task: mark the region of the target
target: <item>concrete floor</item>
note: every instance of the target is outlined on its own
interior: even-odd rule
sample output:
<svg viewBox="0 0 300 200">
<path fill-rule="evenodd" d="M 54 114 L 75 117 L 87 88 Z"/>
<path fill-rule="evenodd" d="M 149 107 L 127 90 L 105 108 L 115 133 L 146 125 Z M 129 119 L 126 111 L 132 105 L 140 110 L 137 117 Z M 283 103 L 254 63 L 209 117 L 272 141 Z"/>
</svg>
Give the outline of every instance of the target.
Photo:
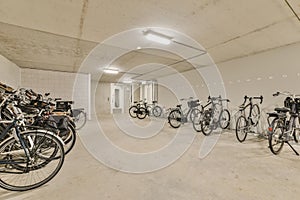
<svg viewBox="0 0 300 200">
<path fill-rule="evenodd" d="M 193 131 L 191 125 L 187 124 L 183 128 L 190 130 L 188 134 L 197 134 L 190 148 L 173 164 L 158 171 L 139 174 L 125 173 L 109 168 L 92 157 L 79 139 L 74 149 L 67 157 L 63 168 L 57 176 L 46 185 L 35 190 L 21 193 L 0 190 L 0 200 L 27 200 L 54 199 L 61 200 L 70 199 L 74 200 L 89 199 L 107 199 L 118 200 L 122 199 L 139 200 L 163 200 L 170 199 L 174 200 L 223 199 L 241 199 L 245 200 L 249 199 L 297 199 L 300 194 L 300 175 L 299 166 L 300 158 L 293 154 L 286 145 L 279 156 L 274 156 L 267 147 L 267 141 L 251 136 L 242 144 L 237 141 L 234 134 L 230 132 L 224 132 L 211 153 L 203 159 L 198 159 L 199 150 L 204 138 L 202 133 L 198 134 Z M 103 125 L 106 135 L 117 145 L 123 148 L 142 152 L 158 148 L 175 137 L 176 131 L 165 124 L 162 131 L 157 135 L 138 144 L 139 140 L 123 134 L 114 124 L 112 117 L 101 116 L 100 120 Z M 95 130 L 89 130 L 90 124 L 95 122 L 91 122 L 78 134 L 95 134 Z M 135 120 L 134 123 L 148 123 L 149 119 L 142 122 Z"/>
</svg>

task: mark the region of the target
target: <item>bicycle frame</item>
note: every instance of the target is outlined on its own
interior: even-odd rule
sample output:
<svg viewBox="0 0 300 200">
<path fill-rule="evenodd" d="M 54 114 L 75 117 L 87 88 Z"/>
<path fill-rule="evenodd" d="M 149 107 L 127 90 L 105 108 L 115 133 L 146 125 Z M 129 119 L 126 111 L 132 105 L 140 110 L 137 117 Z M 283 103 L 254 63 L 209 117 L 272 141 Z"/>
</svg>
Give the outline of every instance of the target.
<svg viewBox="0 0 300 200">
<path fill-rule="evenodd" d="M 4 120 L 0 121 L 0 123 L 10 123 L 8 127 L 1 133 L 0 137 L 1 141 L 8 133 L 10 129 L 11 130 L 13 127 L 15 130 L 15 132 L 13 132 L 13 137 L 18 141 L 19 141 L 21 146 L 24 151 L 25 155 L 27 159 L 27 161 L 25 162 L 13 162 L 10 160 L 0 160 L 0 164 L 22 164 L 27 163 L 25 164 L 28 165 L 28 163 L 30 159 L 29 153 L 24 141 L 22 140 L 19 128 L 17 123 L 19 122 L 19 119 L 15 118 L 17 119 L 11 120 L 13 121 L 8 121 Z M 1 171 L 0 172 L 4 172 L 7 173 L 9 172 Z M 28 167 L 26 165 L 26 168 Z M 25 170 L 24 172 L 26 172 Z M 13 173 L 12 171 L 11 173 Z"/>
<path fill-rule="evenodd" d="M 288 144 L 289 147 L 293 150 L 295 154 L 299 156 L 299 154 L 295 149 L 289 142 L 294 135 L 294 141 L 298 142 L 298 138 L 296 138 L 295 131 L 295 130 L 299 129 L 299 111 L 297 107 L 296 98 L 296 96 L 300 96 L 298 95 L 292 94 L 288 92 L 278 92 L 274 94 L 273 95 L 273 96 L 277 96 L 282 95 L 287 96 L 286 100 L 285 101 L 285 106 L 289 108 L 275 108 L 276 113 L 268 113 L 269 115 L 268 119 L 271 117 L 275 117 L 273 120 L 272 124 L 273 124 L 277 121 L 281 123 L 283 127 L 279 127 L 282 131 L 282 136 L 277 139 L 281 142 L 281 146 L 278 150 L 274 150 L 272 143 L 274 134 L 277 127 L 269 125 L 269 146 L 272 152 L 272 153 L 277 154 L 279 153 L 284 143 Z M 288 97 L 289 98 L 291 99 L 290 103 L 286 103 Z M 287 119 L 287 113 L 291 114 L 290 115 L 289 119 Z M 296 118 L 298 118 L 298 128 L 297 126 L 297 122 Z M 289 124 L 286 123 L 289 122 Z"/>
<path fill-rule="evenodd" d="M 260 99 L 260 104 L 262 103 L 263 99 L 263 97 L 262 96 L 258 97 L 251 97 L 245 96 L 244 99 L 245 99 L 242 105 L 241 106 L 243 107 L 238 110 L 242 113 L 242 115 L 246 117 L 246 113 L 245 112 L 248 107 L 250 107 L 249 113 L 247 119 L 248 120 L 250 120 L 251 121 L 251 125 L 256 124 L 253 121 L 253 119 L 251 118 L 253 110 L 254 105 L 255 105 L 252 100 L 255 99 Z M 248 99 L 249 101 L 249 102 L 246 106 L 245 104 Z"/>
<path fill-rule="evenodd" d="M 190 116 L 193 109 L 196 109 L 193 107 L 188 107 L 188 109 L 183 110 L 181 104 L 179 107 L 178 105 L 176 109 L 178 109 L 180 111 L 181 115 L 181 123 L 186 123 L 188 120 L 188 116 Z"/>
<path fill-rule="evenodd" d="M 202 110 L 203 110 L 210 105 L 211 105 L 211 122 L 214 122 L 214 119 L 217 118 L 218 118 L 219 121 L 219 115 L 222 113 L 220 112 L 221 113 L 217 116 L 215 116 L 215 114 L 218 109 L 217 105 L 220 105 L 220 111 L 224 110 L 223 109 L 223 107 L 222 100 L 217 98 L 216 99 L 212 98 L 214 99 L 210 99 L 208 103 L 204 106 L 202 106 Z M 217 100 L 219 102 L 214 102 Z M 215 122 L 218 123 L 218 121 Z"/>
</svg>

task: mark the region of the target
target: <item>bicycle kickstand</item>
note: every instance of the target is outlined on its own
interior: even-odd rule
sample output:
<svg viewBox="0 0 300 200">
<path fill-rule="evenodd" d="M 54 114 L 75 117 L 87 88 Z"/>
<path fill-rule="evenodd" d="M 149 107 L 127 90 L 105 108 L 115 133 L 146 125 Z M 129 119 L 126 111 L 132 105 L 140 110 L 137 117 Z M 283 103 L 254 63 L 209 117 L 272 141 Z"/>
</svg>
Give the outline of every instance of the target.
<svg viewBox="0 0 300 200">
<path fill-rule="evenodd" d="M 297 156 L 299 156 L 299 154 L 291 144 L 287 141 L 284 142 L 287 143 Z"/>
</svg>

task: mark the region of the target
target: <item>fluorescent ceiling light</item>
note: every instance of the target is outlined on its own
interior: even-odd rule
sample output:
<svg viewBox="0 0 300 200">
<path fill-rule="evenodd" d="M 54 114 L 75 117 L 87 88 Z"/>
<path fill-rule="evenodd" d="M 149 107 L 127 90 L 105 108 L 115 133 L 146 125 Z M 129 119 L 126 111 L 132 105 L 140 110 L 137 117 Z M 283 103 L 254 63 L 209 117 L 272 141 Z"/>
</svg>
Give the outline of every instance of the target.
<svg viewBox="0 0 300 200">
<path fill-rule="evenodd" d="M 123 80 L 123 83 L 128 83 L 129 84 L 133 82 L 132 80 Z"/>
<path fill-rule="evenodd" d="M 117 74 L 120 72 L 118 70 L 114 69 L 104 69 L 103 71 L 104 73 L 113 74 Z"/>
<path fill-rule="evenodd" d="M 167 45 L 171 43 L 171 40 L 172 38 L 168 36 L 162 34 L 149 30 L 145 32 L 145 36 L 148 40 L 153 41 L 158 43 Z"/>
</svg>

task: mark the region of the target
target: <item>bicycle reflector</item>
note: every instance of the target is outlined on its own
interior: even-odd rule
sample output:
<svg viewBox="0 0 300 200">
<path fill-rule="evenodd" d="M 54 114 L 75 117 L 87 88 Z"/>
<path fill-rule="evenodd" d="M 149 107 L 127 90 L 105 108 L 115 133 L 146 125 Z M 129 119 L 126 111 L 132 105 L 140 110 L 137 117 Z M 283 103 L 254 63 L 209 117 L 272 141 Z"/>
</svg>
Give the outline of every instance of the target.
<svg viewBox="0 0 300 200">
<path fill-rule="evenodd" d="M 274 130 L 272 129 L 274 128 L 270 127 L 267 129 L 271 132 Z"/>
</svg>

